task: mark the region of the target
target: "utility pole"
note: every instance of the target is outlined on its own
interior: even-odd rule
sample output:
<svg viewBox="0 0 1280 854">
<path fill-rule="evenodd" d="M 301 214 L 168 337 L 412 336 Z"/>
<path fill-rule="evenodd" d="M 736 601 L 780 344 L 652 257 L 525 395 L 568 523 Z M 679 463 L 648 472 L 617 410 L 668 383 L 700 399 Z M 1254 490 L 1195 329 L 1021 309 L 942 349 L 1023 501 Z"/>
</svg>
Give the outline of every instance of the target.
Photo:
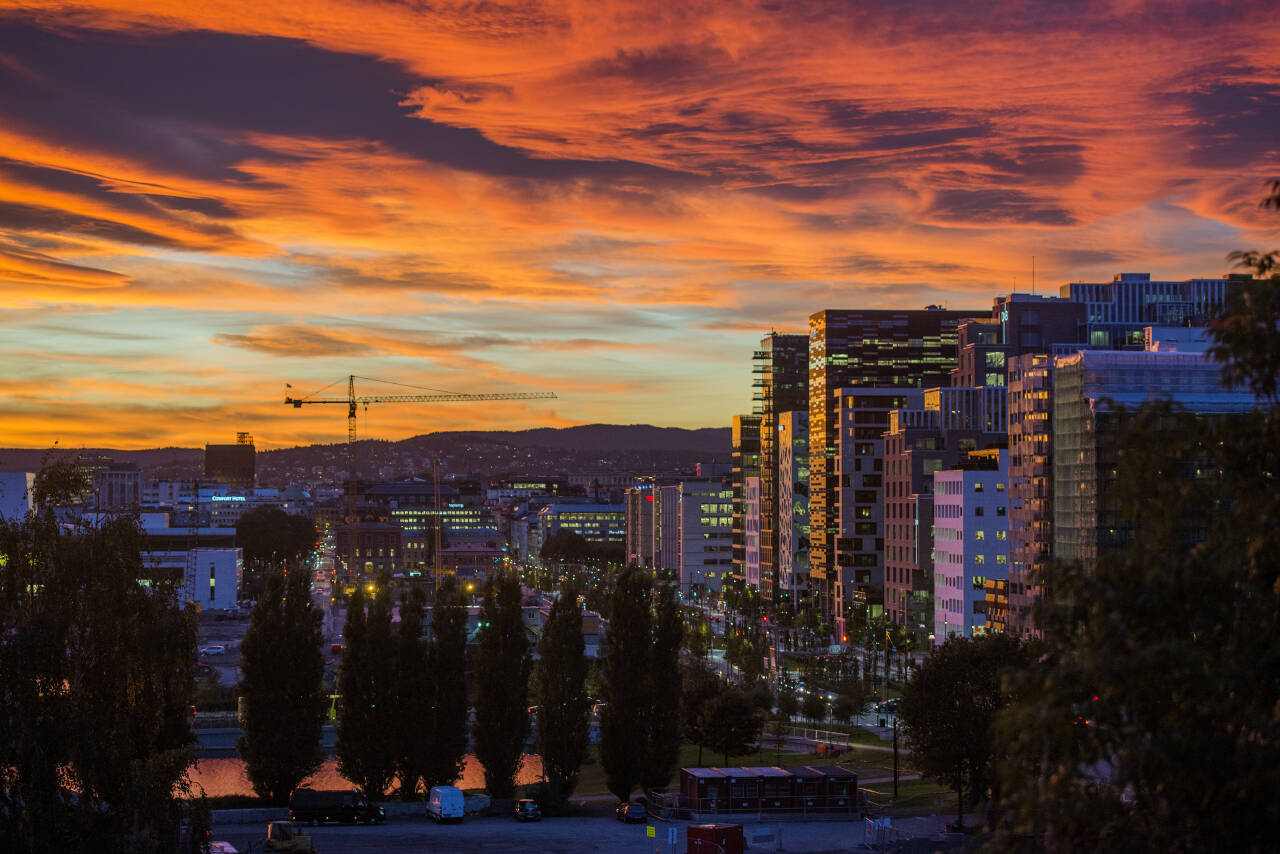
<svg viewBox="0 0 1280 854">
<path fill-rule="evenodd" d="M 898 730 L 898 719 L 896 710 L 894 711 L 893 734 L 893 787 L 894 785 L 893 794 L 895 801 L 898 797 L 899 771 Z"/>
</svg>

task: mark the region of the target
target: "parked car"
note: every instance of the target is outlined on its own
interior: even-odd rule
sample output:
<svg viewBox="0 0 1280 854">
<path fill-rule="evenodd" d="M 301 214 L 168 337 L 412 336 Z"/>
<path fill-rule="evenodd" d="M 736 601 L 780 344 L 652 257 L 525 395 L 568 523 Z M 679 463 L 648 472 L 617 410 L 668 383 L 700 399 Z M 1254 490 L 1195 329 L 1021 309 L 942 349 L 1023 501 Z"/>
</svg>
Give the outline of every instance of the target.
<svg viewBox="0 0 1280 854">
<path fill-rule="evenodd" d="M 314 825 L 325 822 L 358 823 L 381 823 L 385 817 L 385 809 L 370 804 L 359 791 L 353 789 L 345 790 L 318 790 L 299 788 L 292 793 L 289 805 L 290 820 Z"/>
<path fill-rule="evenodd" d="M 522 799 L 516 802 L 514 813 L 514 817 L 520 821 L 536 821 L 540 820 L 541 816 L 540 808 L 536 801 L 529 799 Z"/>
<path fill-rule="evenodd" d="M 620 802 L 615 809 L 615 816 L 616 820 L 626 823 L 637 822 L 645 822 L 647 819 L 647 811 L 644 805 L 634 802 Z"/>
<path fill-rule="evenodd" d="M 455 821 L 462 822 L 464 815 L 464 798 L 461 790 L 452 786 L 436 786 L 430 790 L 427 808 L 427 815 L 438 822 Z"/>
<path fill-rule="evenodd" d="M 876 711 L 888 713 L 896 713 L 901 701 L 901 698 L 892 698 L 880 702 L 876 706 Z"/>
<path fill-rule="evenodd" d="M 199 652 L 204 655 L 222 655 L 226 653 L 226 646 L 219 644 L 202 647 Z"/>
</svg>

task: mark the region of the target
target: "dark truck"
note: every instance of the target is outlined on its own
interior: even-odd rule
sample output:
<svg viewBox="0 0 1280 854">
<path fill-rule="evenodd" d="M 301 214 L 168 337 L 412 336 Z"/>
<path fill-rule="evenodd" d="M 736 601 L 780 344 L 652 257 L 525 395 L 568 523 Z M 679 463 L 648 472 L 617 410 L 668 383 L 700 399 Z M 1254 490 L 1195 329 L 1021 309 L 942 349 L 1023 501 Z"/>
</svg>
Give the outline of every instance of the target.
<svg viewBox="0 0 1280 854">
<path fill-rule="evenodd" d="M 358 790 L 316 790 L 300 788 L 293 792 L 290 799 L 289 810 L 291 821 L 315 824 L 332 821 L 350 824 L 359 822 L 381 823 L 386 815 L 383 808 L 371 805 Z"/>
</svg>

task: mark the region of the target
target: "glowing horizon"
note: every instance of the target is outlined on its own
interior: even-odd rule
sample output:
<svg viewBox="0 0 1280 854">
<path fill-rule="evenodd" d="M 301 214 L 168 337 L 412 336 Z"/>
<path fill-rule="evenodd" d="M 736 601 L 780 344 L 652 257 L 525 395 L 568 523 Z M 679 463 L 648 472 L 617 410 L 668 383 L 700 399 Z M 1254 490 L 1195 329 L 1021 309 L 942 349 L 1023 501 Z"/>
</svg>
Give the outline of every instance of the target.
<svg viewBox="0 0 1280 854">
<path fill-rule="evenodd" d="M 461 392 L 556 391 L 558 400 L 432 406 L 376 405 L 361 414 L 361 437 L 393 440 L 440 429 L 512 429 L 592 423 L 721 426 L 751 406 L 750 354 L 769 330 L 804 332 L 808 315 L 826 308 L 918 308 L 933 302 L 986 312 L 995 296 L 1029 290 L 1033 255 L 1039 292 L 1132 270 L 1171 280 L 1226 274 L 1228 251 L 1272 246 L 1279 221 L 1256 206 L 1266 179 L 1280 175 L 1280 75 L 1272 3 L 1022 2 L 876 5 L 838 2 L 515 2 L 427 4 L 341 0 L 180 4 L 158 0 L 0 3 L 0 353 L 3 359 L 0 447 L 198 447 L 250 431 L 262 449 L 345 440 L 341 407 L 285 408 L 285 382 L 304 393 L 354 374 Z"/>
</svg>

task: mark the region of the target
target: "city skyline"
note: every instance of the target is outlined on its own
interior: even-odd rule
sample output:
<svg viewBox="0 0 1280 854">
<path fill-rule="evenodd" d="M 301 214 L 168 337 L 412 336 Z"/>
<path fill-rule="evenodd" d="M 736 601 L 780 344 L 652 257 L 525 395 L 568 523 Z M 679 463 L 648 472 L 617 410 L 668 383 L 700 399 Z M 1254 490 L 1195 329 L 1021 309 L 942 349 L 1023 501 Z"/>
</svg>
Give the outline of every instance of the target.
<svg viewBox="0 0 1280 854">
<path fill-rule="evenodd" d="M 1131 6 L 1121 3 L 895 6 L 893 13 L 828 4 L 464 4 L 433 7 L 344 3 L 205 6 L 107 1 L 0 9 L 0 357 L 6 366 L 3 446 L 199 446 L 251 431 L 262 448 L 344 440 L 340 408 L 286 409 L 285 382 L 303 395 L 351 373 L 458 392 L 556 391 L 558 400 L 455 407 L 375 406 L 360 414 L 362 438 L 396 439 L 443 429 L 502 429 L 601 422 L 720 428 L 751 406 L 750 355 L 767 332 L 805 333 L 810 314 L 827 309 L 917 309 L 931 303 L 988 313 L 993 296 L 1030 290 L 1033 255 L 1039 293 L 1132 270 L 1174 280 L 1228 273 L 1227 251 L 1270 245 L 1273 233 L 1256 203 L 1263 181 L 1279 171 L 1280 81 L 1265 4 Z"/>
</svg>

